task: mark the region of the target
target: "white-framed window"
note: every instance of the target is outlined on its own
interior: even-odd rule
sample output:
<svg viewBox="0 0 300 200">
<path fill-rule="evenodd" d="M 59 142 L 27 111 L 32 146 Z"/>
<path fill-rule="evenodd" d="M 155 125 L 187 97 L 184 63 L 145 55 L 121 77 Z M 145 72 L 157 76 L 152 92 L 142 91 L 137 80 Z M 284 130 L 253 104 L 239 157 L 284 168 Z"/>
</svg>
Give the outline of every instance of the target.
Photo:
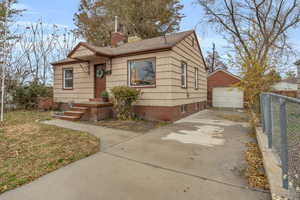
<svg viewBox="0 0 300 200">
<path fill-rule="evenodd" d="M 186 63 L 182 61 L 181 64 L 181 87 L 183 88 L 187 88 L 187 65 Z"/>
<path fill-rule="evenodd" d="M 128 61 L 128 85 L 132 87 L 155 87 L 156 81 L 156 59 L 154 58 L 145 58 L 147 59 L 133 60 Z"/>
<path fill-rule="evenodd" d="M 199 82 L 198 84 L 199 76 L 199 72 L 198 68 L 195 68 L 195 76 L 194 74 L 195 78 L 195 84 L 194 82 L 195 86 L 195 89 L 198 89 L 199 87 Z"/>
<path fill-rule="evenodd" d="M 73 89 L 73 69 L 71 68 L 65 68 L 67 69 L 63 69 L 63 88 L 66 89 Z"/>
</svg>

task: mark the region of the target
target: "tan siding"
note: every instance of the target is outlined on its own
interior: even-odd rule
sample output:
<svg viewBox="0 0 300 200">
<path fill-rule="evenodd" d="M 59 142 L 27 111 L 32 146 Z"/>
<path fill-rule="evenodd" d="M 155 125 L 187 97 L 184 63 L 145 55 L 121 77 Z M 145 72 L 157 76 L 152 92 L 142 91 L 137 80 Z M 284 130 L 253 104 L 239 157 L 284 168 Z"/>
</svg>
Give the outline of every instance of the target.
<svg viewBox="0 0 300 200">
<path fill-rule="evenodd" d="M 173 84 L 172 90 L 173 106 L 177 105 L 194 103 L 196 102 L 207 101 L 207 74 L 203 60 L 197 46 L 196 39 L 194 47 L 191 46 L 191 38 L 195 36 L 193 34 L 185 39 L 173 48 L 171 55 L 172 77 L 172 86 Z M 186 62 L 188 66 L 187 71 L 187 80 L 188 84 L 186 89 L 181 87 L 181 61 Z M 199 73 L 199 77 L 198 82 L 199 87 L 197 91 L 194 86 L 195 76 L 194 69 L 198 67 Z"/>
<path fill-rule="evenodd" d="M 117 58 L 112 59 L 112 75 L 107 76 L 107 89 L 109 90 L 115 86 L 125 85 L 126 86 L 128 85 L 127 80 L 128 69 L 127 68 L 127 62 L 130 60 L 156 57 L 156 88 L 141 88 L 143 94 L 141 98 L 137 103 L 137 105 L 158 106 L 171 106 L 171 78 L 172 72 L 171 74 L 170 59 L 170 51 L 166 51 L 164 52 L 152 53 L 148 54 Z"/>
<path fill-rule="evenodd" d="M 112 59 L 112 74 L 106 76 L 107 86 L 108 92 L 113 87 L 122 85 L 127 86 L 127 64 L 128 60 L 148 58 L 156 58 L 156 88 L 141 88 L 143 95 L 136 105 L 155 106 L 174 106 L 204 101 L 206 101 L 207 89 L 207 74 L 195 39 L 195 46 L 191 47 L 191 37 L 195 37 L 193 35 L 181 42 L 170 51 L 159 52 L 133 56 L 116 58 Z M 94 71 L 92 66 L 89 74 L 78 64 L 74 64 L 72 65 L 56 66 L 54 73 L 55 77 L 54 82 L 54 97 L 57 102 L 68 102 L 72 101 L 77 102 L 84 102 L 94 97 Z M 62 90 L 62 68 L 67 68 L 72 66 L 74 69 L 74 90 Z M 181 61 L 185 61 L 188 65 L 188 88 L 186 89 L 181 88 L 181 79 L 180 75 L 181 71 Z M 80 47 L 73 56 L 75 57 L 86 56 L 92 52 L 84 47 Z M 195 66 L 199 69 L 199 90 L 194 89 L 194 82 L 195 80 L 194 71 Z M 94 62 L 90 64 L 93 66 Z"/>
<path fill-rule="evenodd" d="M 86 101 L 90 98 L 93 98 L 94 94 L 94 78 L 93 70 L 90 70 L 90 74 L 88 69 L 89 68 L 88 64 L 84 63 L 80 64 L 72 64 L 68 65 L 56 66 L 54 68 L 54 98 L 55 102 L 62 102 L 66 103 L 71 102 L 82 102 Z M 66 68 L 73 68 L 73 78 L 74 76 L 73 85 L 73 90 L 64 90 L 63 87 L 63 69 Z"/>
</svg>

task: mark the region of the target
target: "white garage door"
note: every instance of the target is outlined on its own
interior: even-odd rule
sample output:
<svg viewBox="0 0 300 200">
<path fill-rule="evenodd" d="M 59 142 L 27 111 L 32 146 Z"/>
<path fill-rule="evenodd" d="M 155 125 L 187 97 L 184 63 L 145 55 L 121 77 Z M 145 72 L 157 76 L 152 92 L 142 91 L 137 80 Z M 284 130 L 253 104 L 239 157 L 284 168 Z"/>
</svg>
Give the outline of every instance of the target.
<svg viewBox="0 0 300 200">
<path fill-rule="evenodd" d="M 213 95 L 212 99 L 213 103 L 213 107 L 235 108 L 243 108 L 244 99 L 244 95 L 243 91 L 239 90 L 238 88 L 224 87 L 223 88 L 219 87 L 220 88 L 213 88 Z"/>
</svg>

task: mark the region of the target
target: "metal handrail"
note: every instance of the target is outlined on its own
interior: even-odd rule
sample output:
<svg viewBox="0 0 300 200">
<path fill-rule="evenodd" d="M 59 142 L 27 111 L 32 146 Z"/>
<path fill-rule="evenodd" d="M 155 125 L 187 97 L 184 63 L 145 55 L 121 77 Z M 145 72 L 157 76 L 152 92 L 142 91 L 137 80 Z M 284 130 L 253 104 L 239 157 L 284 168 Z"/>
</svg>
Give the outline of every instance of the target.
<svg viewBox="0 0 300 200">
<path fill-rule="evenodd" d="M 265 92 L 261 94 L 263 94 L 271 95 L 272 96 L 282 98 L 292 102 L 300 104 L 300 99 L 291 97 L 289 97 L 277 94 L 275 93 Z"/>
</svg>

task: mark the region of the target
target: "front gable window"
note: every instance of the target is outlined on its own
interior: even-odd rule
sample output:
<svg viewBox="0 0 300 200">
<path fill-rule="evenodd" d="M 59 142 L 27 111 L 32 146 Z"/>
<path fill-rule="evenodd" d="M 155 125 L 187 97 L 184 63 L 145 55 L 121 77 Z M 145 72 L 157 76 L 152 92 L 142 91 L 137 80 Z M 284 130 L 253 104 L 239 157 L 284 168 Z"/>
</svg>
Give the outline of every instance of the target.
<svg viewBox="0 0 300 200">
<path fill-rule="evenodd" d="M 69 69 L 63 69 L 63 88 L 66 89 L 73 89 L 73 69 L 71 68 L 67 68 Z"/>
<path fill-rule="evenodd" d="M 128 85 L 132 87 L 148 87 L 155 86 L 156 68 L 156 62 L 155 58 L 148 58 L 146 59 L 136 60 L 132 60 L 128 61 Z"/>
</svg>

